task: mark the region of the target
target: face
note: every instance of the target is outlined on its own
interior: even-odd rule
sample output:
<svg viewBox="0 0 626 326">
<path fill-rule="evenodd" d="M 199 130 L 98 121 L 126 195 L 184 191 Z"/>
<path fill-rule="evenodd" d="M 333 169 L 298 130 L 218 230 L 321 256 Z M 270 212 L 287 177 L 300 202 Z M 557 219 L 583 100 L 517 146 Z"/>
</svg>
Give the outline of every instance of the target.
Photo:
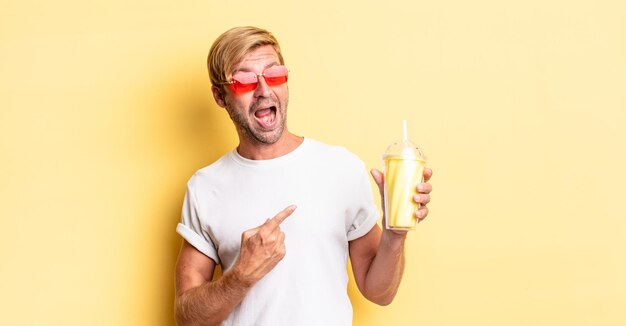
<svg viewBox="0 0 626 326">
<path fill-rule="evenodd" d="M 288 88 L 287 83 L 269 87 L 264 78 L 259 75 L 256 89 L 243 93 L 234 93 L 227 85 L 222 93 L 214 87 L 213 92 L 217 102 L 227 110 L 237 129 L 241 141 L 248 141 L 260 144 L 274 144 L 279 140 L 285 129 L 286 111 L 288 103 Z M 251 72 L 260 75 L 268 68 L 280 65 L 280 61 L 277 54 L 271 45 L 266 45 L 258 48 L 247 54 L 242 61 L 235 65 L 233 74 L 240 72 Z"/>
</svg>

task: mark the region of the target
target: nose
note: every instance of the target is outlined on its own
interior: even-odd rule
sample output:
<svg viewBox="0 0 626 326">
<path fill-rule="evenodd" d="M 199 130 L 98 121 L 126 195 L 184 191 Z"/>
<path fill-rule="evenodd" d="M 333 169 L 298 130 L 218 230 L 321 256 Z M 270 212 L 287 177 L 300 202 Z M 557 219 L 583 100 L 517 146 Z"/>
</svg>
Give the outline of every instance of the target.
<svg viewBox="0 0 626 326">
<path fill-rule="evenodd" d="M 254 92 L 254 96 L 257 97 L 270 97 L 270 89 L 262 75 L 258 75 L 257 78 L 258 83 L 257 87 Z"/>
</svg>

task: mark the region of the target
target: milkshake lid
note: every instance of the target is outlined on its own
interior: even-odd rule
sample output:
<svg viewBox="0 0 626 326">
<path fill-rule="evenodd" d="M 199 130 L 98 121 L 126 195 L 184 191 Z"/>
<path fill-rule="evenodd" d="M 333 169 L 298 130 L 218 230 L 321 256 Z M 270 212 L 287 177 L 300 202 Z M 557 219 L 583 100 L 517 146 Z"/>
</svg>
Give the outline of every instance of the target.
<svg viewBox="0 0 626 326">
<path fill-rule="evenodd" d="M 403 120 L 403 136 L 402 140 L 395 142 L 388 147 L 383 157 L 386 158 L 396 157 L 399 158 L 417 160 L 426 161 L 426 157 L 423 153 L 412 141 L 408 139 L 406 123 L 406 120 Z"/>
</svg>

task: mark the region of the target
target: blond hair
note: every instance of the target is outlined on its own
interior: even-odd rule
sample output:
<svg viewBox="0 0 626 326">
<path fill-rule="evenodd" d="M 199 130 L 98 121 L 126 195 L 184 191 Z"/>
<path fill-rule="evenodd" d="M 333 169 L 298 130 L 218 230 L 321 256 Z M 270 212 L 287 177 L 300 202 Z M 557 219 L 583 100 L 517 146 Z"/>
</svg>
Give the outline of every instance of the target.
<svg viewBox="0 0 626 326">
<path fill-rule="evenodd" d="M 272 45 L 278 55 L 281 66 L 284 62 L 277 39 L 269 32 L 260 28 L 249 26 L 243 27 L 235 27 L 225 32 L 217 38 L 210 49 L 207 61 L 210 79 L 213 86 L 216 86 L 223 90 L 224 83 L 228 81 L 232 74 L 235 66 L 238 63 L 250 52 L 261 46 Z"/>
</svg>

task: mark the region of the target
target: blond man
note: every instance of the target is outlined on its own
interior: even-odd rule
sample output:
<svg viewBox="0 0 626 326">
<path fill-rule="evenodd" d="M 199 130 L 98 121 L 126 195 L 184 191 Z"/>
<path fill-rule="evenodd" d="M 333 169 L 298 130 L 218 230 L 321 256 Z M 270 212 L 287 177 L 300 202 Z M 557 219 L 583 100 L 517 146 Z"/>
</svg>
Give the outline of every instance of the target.
<svg viewBox="0 0 626 326">
<path fill-rule="evenodd" d="M 343 148 L 329 145 L 293 134 L 287 129 L 286 118 L 289 95 L 288 74 L 278 42 L 270 32 L 254 27 L 237 27 L 226 32 L 216 39 L 209 53 L 208 63 L 213 95 L 217 104 L 228 112 L 238 133 L 239 146 L 212 164 L 196 172 L 189 180 L 181 220 L 176 231 L 184 238 L 176 269 L 176 319 L 179 325 L 352 325 L 352 310 L 347 293 L 347 262 L 350 257 L 355 281 L 361 293 L 368 299 L 380 305 L 388 305 L 396 294 L 403 273 L 405 232 L 381 230 L 377 223 L 380 217 L 373 201 L 365 166 L 357 157 Z M 429 183 L 416 184 L 418 194 L 412 199 L 422 207 L 414 213 L 421 220 L 427 216 L 431 187 Z M 371 175 L 381 190 L 384 182 L 380 171 L 372 170 Z M 217 264 L 222 266 L 223 274 L 213 281 Z M 425 181 L 430 178 L 432 171 L 426 168 Z"/>
</svg>

